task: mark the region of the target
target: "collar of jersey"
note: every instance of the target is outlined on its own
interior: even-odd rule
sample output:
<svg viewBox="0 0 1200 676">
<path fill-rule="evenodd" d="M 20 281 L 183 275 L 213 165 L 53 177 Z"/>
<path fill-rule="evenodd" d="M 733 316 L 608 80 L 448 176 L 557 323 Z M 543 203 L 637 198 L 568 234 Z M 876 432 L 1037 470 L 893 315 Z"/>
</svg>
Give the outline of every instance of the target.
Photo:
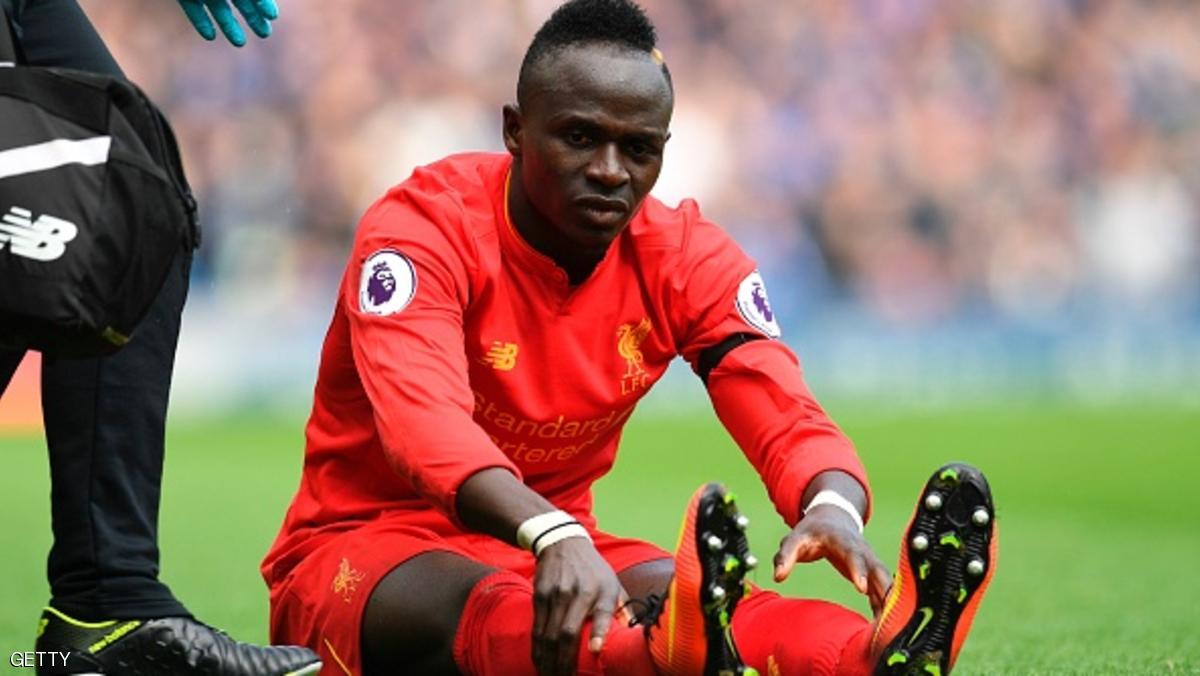
<svg viewBox="0 0 1200 676">
<path fill-rule="evenodd" d="M 519 262 L 535 273 L 549 277 L 564 287 L 569 285 L 565 270 L 558 267 L 558 263 L 554 263 L 554 259 L 537 250 L 523 238 L 512 221 L 512 217 L 509 213 L 509 185 L 512 180 L 512 165 L 511 160 L 504 172 L 504 195 L 500 196 L 500 209 L 504 214 L 504 224 L 502 228 L 502 240 L 506 240 L 510 246 L 506 247 Z"/>
</svg>

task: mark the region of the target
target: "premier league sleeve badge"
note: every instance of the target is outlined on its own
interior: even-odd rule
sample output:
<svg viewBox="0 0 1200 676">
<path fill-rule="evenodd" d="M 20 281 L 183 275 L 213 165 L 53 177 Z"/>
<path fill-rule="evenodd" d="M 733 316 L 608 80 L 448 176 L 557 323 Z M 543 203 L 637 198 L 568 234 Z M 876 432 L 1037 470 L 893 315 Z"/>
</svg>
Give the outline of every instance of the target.
<svg viewBox="0 0 1200 676">
<path fill-rule="evenodd" d="M 361 312 L 382 316 L 390 315 L 404 309 L 414 297 L 417 285 L 417 273 L 412 263 L 405 255 L 390 249 L 382 249 L 371 254 L 364 263 L 361 271 L 359 295 L 359 304 Z"/>
<path fill-rule="evenodd" d="M 755 270 L 745 277 L 739 285 L 735 302 L 737 308 L 744 321 L 770 338 L 777 338 L 781 335 L 781 331 L 768 299 L 764 281 L 759 271 Z"/>
</svg>

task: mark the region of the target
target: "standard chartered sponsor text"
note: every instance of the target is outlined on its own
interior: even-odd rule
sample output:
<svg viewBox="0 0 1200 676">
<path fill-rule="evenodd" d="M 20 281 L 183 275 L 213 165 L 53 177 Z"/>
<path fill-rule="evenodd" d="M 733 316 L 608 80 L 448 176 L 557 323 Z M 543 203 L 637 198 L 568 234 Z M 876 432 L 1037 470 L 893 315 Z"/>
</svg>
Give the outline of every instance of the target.
<svg viewBox="0 0 1200 676">
<path fill-rule="evenodd" d="M 623 408 L 613 409 L 603 415 L 581 420 L 567 419 L 562 413 L 550 420 L 532 420 L 504 410 L 475 390 L 475 418 L 501 450 L 518 462 L 535 463 L 559 461 L 571 459 L 600 441 L 609 432 L 618 427 L 630 416 L 634 409 L 633 405 Z"/>
</svg>

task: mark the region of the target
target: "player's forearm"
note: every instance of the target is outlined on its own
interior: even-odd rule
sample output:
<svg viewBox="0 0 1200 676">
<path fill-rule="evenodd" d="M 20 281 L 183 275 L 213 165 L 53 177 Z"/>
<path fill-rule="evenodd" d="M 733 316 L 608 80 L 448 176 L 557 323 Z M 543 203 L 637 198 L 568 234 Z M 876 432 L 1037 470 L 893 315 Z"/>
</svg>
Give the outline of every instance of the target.
<svg viewBox="0 0 1200 676">
<path fill-rule="evenodd" d="M 829 472 L 838 472 L 851 478 L 855 486 L 845 486 L 846 490 L 861 498 L 861 512 L 865 519 L 870 510 L 865 471 L 851 442 L 825 413 L 805 384 L 796 358 L 786 347 L 775 341 L 760 340 L 745 344 L 729 352 L 709 375 L 708 389 L 718 416 L 761 476 L 778 511 L 788 524 L 794 526 L 802 516 L 802 508 L 815 493 L 807 493 L 815 486 L 820 490 L 819 476 Z"/>
<path fill-rule="evenodd" d="M 511 544 L 516 544 L 516 533 L 519 526 L 529 518 L 558 509 L 553 504 L 524 484 L 508 470 L 493 467 L 479 471 L 469 477 L 459 488 L 457 499 L 457 512 L 460 521 L 469 528 L 495 537 Z"/>
</svg>

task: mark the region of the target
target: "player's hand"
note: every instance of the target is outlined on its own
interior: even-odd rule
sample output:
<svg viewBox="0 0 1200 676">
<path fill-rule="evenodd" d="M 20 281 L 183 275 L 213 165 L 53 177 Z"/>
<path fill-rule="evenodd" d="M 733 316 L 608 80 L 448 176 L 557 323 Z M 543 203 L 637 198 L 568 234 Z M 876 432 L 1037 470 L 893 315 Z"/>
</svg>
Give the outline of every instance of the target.
<svg viewBox="0 0 1200 676">
<path fill-rule="evenodd" d="M 583 538 L 566 538 L 546 548 L 539 557 L 534 580 L 533 662 L 538 671 L 543 676 L 575 673 L 582 625 L 590 617 L 592 622 L 588 648 L 595 653 L 599 652 L 613 619 L 621 592 L 621 585 L 614 571 L 599 554 L 590 540 Z"/>
<path fill-rule="evenodd" d="M 782 581 L 789 575 L 795 564 L 826 559 L 862 593 L 868 596 L 873 612 L 877 615 L 881 609 L 891 580 L 891 575 L 887 568 L 879 559 L 858 529 L 857 523 L 844 511 L 835 505 L 822 504 L 810 509 L 793 530 L 781 541 L 779 550 L 774 559 L 774 577 L 777 582 Z"/>
<path fill-rule="evenodd" d="M 246 43 L 246 36 L 230 8 L 230 0 L 178 0 L 183 10 L 198 32 L 207 40 L 214 40 L 216 36 L 213 19 L 231 44 L 240 47 Z M 232 0 L 233 4 L 241 14 L 246 23 L 257 36 L 267 38 L 271 32 L 270 22 L 278 17 L 279 13 L 275 0 Z"/>
</svg>

